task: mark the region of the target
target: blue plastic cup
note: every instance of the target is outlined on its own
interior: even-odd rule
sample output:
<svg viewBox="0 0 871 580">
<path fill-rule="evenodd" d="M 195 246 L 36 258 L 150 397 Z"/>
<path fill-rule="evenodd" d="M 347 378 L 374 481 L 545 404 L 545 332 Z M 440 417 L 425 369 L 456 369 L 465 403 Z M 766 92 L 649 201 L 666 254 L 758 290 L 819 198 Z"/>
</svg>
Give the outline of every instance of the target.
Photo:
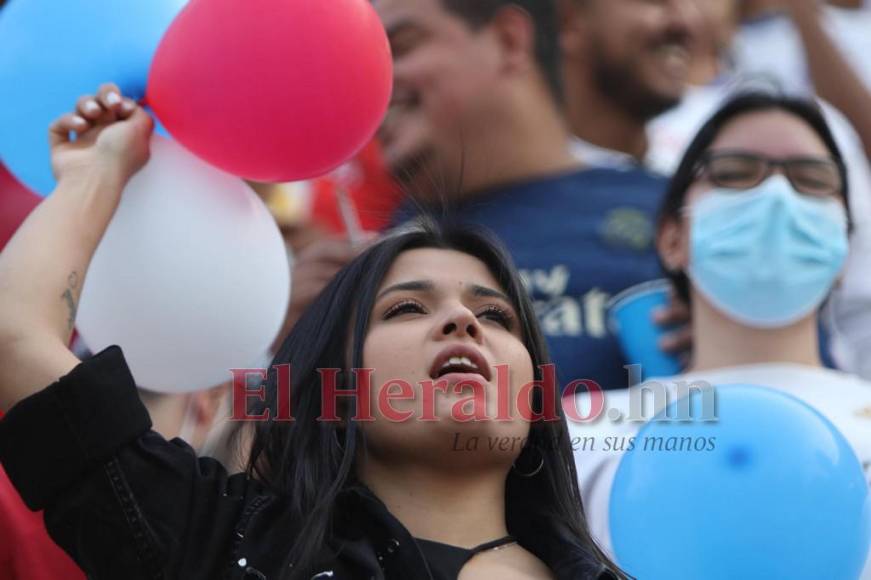
<svg viewBox="0 0 871 580">
<path fill-rule="evenodd" d="M 676 375 L 683 371 L 679 359 L 659 349 L 659 340 L 663 335 L 675 329 L 675 326 L 658 326 L 653 319 L 654 310 L 669 305 L 669 295 L 670 281 L 663 279 L 647 282 L 628 288 L 610 300 L 608 304 L 609 322 L 612 333 L 618 338 L 627 364 L 641 366 L 641 379 L 645 380 L 652 377 L 663 377 Z"/>
</svg>

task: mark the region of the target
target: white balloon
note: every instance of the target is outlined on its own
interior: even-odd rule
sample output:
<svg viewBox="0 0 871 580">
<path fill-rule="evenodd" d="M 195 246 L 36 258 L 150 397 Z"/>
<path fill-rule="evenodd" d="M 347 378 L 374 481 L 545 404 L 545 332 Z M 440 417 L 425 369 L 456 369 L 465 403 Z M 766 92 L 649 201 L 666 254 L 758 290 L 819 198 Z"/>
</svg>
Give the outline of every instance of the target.
<svg viewBox="0 0 871 580">
<path fill-rule="evenodd" d="M 114 344 L 121 346 L 137 384 L 152 390 L 166 392 L 187 392 L 212 386 L 231 379 L 230 369 L 250 366 L 268 349 L 282 326 L 290 297 L 290 276 L 287 252 L 276 222 L 258 196 L 244 182 L 205 163 L 173 141 L 155 136 L 152 140 L 150 162 L 127 184 L 117 211 L 94 256 L 87 273 L 77 317 L 77 327 L 85 343 L 95 352 Z"/>
</svg>

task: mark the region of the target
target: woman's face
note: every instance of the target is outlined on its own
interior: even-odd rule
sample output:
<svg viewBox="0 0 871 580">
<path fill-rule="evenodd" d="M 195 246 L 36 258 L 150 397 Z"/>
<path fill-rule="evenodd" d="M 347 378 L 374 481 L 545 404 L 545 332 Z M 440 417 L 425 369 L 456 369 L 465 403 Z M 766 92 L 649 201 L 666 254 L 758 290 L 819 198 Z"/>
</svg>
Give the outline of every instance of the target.
<svg viewBox="0 0 871 580">
<path fill-rule="evenodd" d="M 370 391 L 373 422 L 362 423 L 369 453 L 376 458 L 431 462 L 435 454 L 450 460 L 450 465 L 488 462 L 481 454 L 485 453 L 496 463 L 509 465 L 520 452 L 522 439 L 528 435 L 529 423 L 517 417 L 515 401 L 520 388 L 534 379 L 532 359 L 524 344 L 518 314 L 505 293 L 483 262 L 463 252 L 437 249 L 413 249 L 399 255 L 379 288 L 363 350 L 363 366 L 373 369 Z M 510 397 L 510 415 L 497 422 L 500 381 L 504 395 Z M 411 386 L 404 396 L 387 400 L 389 393 L 400 394 L 401 386 L 395 385 L 386 391 L 384 384 L 401 379 Z M 486 400 L 473 402 L 475 387 L 461 385 L 465 381 L 477 382 Z M 482 421 L 464 421 L 477 410 L 489 418 Z M 495 366 L 506 364 L 508 371 L 503 380 Z"/>
<path fill-rule="evenodd" d="M 819 136 L 804 120 L 784 111 L 761 111 L 741 115 L 725 124 L 707 152 L 713 154 L 725 152 L 754 154 L 776 160 L 782 160 L 799 157 L 829 159 L 832 154 Z M 666 224 L 659 235 L 659 250 L 665 265 L 672 270 L 686 270 L 689 262 L 690 228 L 689 211 L 685 211 L 681 220 Z M 717 187 L 703 174 L 691 185 L 686 197 L 686 210 Z"/>
</svg>

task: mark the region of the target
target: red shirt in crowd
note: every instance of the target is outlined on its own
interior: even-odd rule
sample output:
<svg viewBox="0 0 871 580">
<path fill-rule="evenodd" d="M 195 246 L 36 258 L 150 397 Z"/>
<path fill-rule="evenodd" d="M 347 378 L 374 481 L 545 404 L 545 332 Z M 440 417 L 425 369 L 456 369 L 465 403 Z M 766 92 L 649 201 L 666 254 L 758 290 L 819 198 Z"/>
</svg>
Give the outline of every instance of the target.
<svg viewBox="0 0 871 580">
<path fill-rule="evenodd" d="M 45 528 L 42 512 L 31 512 L 25 505 L 9 480 L 4 470 L 0 467 L 0 580 L 86 580 L 85 576 L 68 555 L 59 548 L 49 537 Z"/>
</svg>

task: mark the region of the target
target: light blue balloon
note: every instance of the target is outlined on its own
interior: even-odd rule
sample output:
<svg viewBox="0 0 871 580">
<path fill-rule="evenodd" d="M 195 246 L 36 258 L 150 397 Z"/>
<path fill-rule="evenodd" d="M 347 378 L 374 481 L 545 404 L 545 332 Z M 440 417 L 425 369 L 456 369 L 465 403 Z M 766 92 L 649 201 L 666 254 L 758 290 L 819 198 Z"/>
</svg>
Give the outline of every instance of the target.
<svg viewBox="0 0 871 580">
<path fill-rule="evenodd" d="M 735 385 L 716 388 L 717 422 L 650 421 L 637 435 L 634 448 L 623 457 L 616 474 L 610 500 L 610 523 L 612 542 L 620 566 L 641 580 L 821 580 L 858 580 L 871 543 L 871 498 L 861 465 L 846 439 L 826 418 L 800 400 L 766 387 Z M 690 403 L 694 417 L 701 417 L 703 395 L 694 392 Z M 697 450 L 700 441 L 705 441 L 705 449 Z M 675 417 L 675 402 L 668 411 Z"/>
<path fill-rule="evenodd" d="M 11 0 L 0 12 L 0 158 L 18 179 L 36 193 L 46 195 L 54 188 L 55 182 L 51 172 L 47 131 L 49 124 L 58 116 L 73 109 L 79 96 L 94 93 L 102 82 L 116 82 L 126 95 L 138 100 L 144 97 L 150 65 L 156 48 L 173 19 L 185 4 L 185 0 Z"/>
</svg>

